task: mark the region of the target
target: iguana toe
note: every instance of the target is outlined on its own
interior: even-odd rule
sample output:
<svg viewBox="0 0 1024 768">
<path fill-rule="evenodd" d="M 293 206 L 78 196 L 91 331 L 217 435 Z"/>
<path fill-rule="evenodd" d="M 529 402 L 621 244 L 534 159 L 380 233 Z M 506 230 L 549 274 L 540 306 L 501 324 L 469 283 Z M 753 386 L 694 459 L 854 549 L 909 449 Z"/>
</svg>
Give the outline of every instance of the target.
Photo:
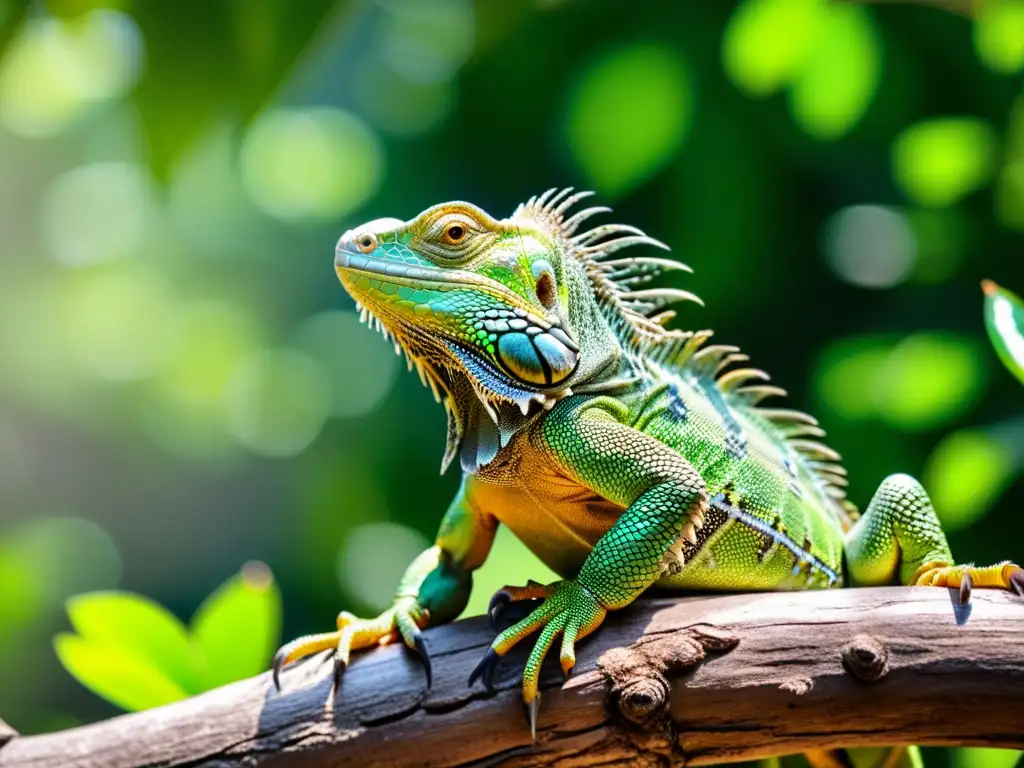
<svg viewBox="0 0 1024 768">
<path fill-rule="evenodd" d="M 287 665 L 323 651 L 335 651 L 342 639 L 342 631 L 338 631 L 314 635 L 303 636 L 283 646 L 275 653 L 272 663 L 272 679 L 276 690 L 281 691 L 280 675 L 283 668 Z"/>
<path fill-rule="evenodd" d="M 340 613 L 337 620 L 337 631 L 302 637 L 285 645 L 275 654 L 272 664 L 272 677 L 276 689 L 280 691 L 280 677 L 282 669 L 289 664 L 324 651 L 329 651 L 334 659 L 333 681 L 335 690 L 339 687 L 341 678 L 349 663 L 351 652 L 388 643 L 401 637 L 407 647 L 419 654 L 424 666 L 428 690 L 432 682 L 432 671 L 430 659 L 420 626 L 429 623 L 429 612 L 418 605 L 414 600 L 404 599 L 396 602 L 390 609 L 373 619 L 361 619 L 348 612 Z"/>
<path fill-rule="evenodd" d="M 513 602 L 528 600 L 540 600 L 548 597 L 551 592 L 551 588 L 531 580 L 524 586 L 515 586 L 507 585 L 495 592 L 490 601 L 487 612 L 493 629 L 497 629 L 497 625 L 501 614 L 508 605 Z"/>
<path fill-rule="evenodd" d="M 991 566 L 983 567 L 971 565 L 950 565 L 939 563 L 926 563 L 918 569 L 911 581 L 913 586 L 934 586 L 958 589 L 960 606 L 967 605 L 975 588 L 1008 589 L 1016 594 L 1024 596 L 1024 569 L 1012 562 L 1005 561 Z"/>
</svg>

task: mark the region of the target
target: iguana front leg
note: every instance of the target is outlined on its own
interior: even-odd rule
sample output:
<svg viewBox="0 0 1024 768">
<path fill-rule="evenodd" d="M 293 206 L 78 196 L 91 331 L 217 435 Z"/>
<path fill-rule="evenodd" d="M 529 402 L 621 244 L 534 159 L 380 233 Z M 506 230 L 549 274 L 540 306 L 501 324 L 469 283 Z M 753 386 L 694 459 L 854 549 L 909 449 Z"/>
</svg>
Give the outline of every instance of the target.
<svg viewBox="0 0 1024 768">
<path fill-rule="evenodd" d="M 330 651 L 334 653 L 335 685 L 347 666 L 352 651 L 390 642 L 401 638 L 408 647 L 418 652 L 424 662 L 428 689 L 432 681 L 431 664 L 420 629 L 454 620 L 467 604 L 471 590 L 472 572 L 484 562 L 493 542 L 497 526 L 495 518 L 477 511 L 470 502 L 466 479 L 444 517 L 434 545 L 415 559 L 404 574 L 391 607 L 375 618 L 361 619 L 348 612 L 338 614 L 337 631 L 298 638 L 279 649 L 273 660 L 273 680 L 279 689 L 279 672 L 285 665 L 319 652 Z"/>
<path fill-rule="evenodd" d="M 927 585 L 959 588 L 961 604 L 968 602 L 972 587 L 988 587 L 1010 589 L 1024 596 L 1024 569 L 1008 561 L 991 566 L 956 565 L 936 513 L 924 488 L 912 477 L 900 474 L 888 477 L 879 488 L 867 509 L 848 534 L 844 545 L 849 573 L 855 584 L 862 585 L 878 585 L 891 583 L 898 578 L 900 583 L 907 585 Z"/>
<path fill-rule="evenodd" d="M 566 674 L 575 663 L 575 642 L 597 629 L 608 611 L 627 606 L 660 577 L 665 556 L 688 520 L 700 525 L 708 498 L 701 477 L 682 456 L 657 440 L 620 422 L 624 407 L 612 400 L 597 399 L 581 407 L 559 406 L 545 420 L 539 440 L 555 466 L 574 481 L 626 509 L 618 520 L 599 540 L 585 560 L 576 578 L 554 583 L 538 594 L 547 594 L 544 603 L 523 620 L 498 635 L 481 663 L 470 677 L 470 684 L 482 674 L 488 682 L 496 661 L 525 637 L 543 628 L 523 671 L 522 692 L 535 730 L 540 667 L 554 640 L 562 634 L 561 661 Z"/>
</svg>

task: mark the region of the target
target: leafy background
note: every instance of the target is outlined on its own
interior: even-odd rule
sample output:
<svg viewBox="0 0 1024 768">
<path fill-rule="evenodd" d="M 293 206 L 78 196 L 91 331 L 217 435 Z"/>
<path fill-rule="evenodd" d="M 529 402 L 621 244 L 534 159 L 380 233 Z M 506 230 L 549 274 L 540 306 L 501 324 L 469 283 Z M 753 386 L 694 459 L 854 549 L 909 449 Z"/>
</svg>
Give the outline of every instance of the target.
<svg viewBox="0 0 1024 768">
<path fill-rule="evenodd" d="M 684 283 L 704 298 L 708 309 L 686 308 L 679 322 L 740 345 L 826 427 L 850 469 L 852 498 L 863 504 L 886 473 L 905 470 L 923 477 L 960 557 L 984 562 L 1024 555 L 1015 535 L 1024 498 L 1024 411 L 1021 388 L 985 340 L 979 280 L 988 277 L 1019 293 L 1024 289 L 1024 4 L 1019 0 L 858 5 L 809 0 L 627 4 L 595 1 L 348 0 L 180 0 L 174 3 L 0 0 L 0 655 L 0 714 L 21 732 L 40 732 L 110 716 L 118 710 L 74 681 L 57 658 L 121 707 L 147 706 L 261 669 L 278 638 L 329 628 L 338 609 L 373 612 L 386 605 L 404 565 L 429 541 L 458 478 L 438 477 L 444 414 L 376 336 L 360 326 L 332 271 L 332 247 L 341 231 L 376 216 L 408 217 L 438 201 L 462 197 L 503 216 L 524 198 L 557 184 L 593 188 L 627 221 L 668 242 L 697 272 Z M 512 537 L 503 535 L 477 582 L 470 614 L 502 583 L 548 574 Z M 928 750 L 929 762 L 972 768 L 1011 766 L 1018 755 L 982 750 Z"/>
</svg>

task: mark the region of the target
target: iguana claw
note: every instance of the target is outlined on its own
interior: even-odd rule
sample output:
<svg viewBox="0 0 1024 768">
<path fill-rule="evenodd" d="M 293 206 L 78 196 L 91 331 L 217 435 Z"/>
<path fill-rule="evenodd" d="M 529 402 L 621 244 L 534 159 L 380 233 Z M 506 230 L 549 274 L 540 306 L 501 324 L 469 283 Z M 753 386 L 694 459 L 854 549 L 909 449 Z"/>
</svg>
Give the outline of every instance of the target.
<svg viewBox="0 0 1024 768">
<path fill-rule="evenodd" d="M 497 629 L 497 624 L 502 612 L 510 603 L 527 600 L 539 600 L 547 598 L 551 592 L 550 587 L 530 579 L 525 586 L 513 586 L 507 585 L 495 592 L 490 601 L 487 612 L 489 617 L 492 629 Z"/>
<path fill-rule="evenodd" d="M 428 691 L 432 688 L 432 663 L 431 658 L 427 649 L 424 637 L 419 628 L 415 627 L 411 633 L 413 645 L 421 660 L 424 670 L 426 678 L 426 687 Z"/>
<path fill-rule="evenodd" d="M 286 655 L 283 647 L 275 653 L 272 663 L 272 678 L 275 689 L 280 692 L 281 688 L 280 681 L 280 672 L 284 665 Z"/>
<path fill-rule="evenodd" d="M 336 691 L 340 689 L 343 674 L 347 669 L 347 662 L 343 659 L 335 655 L 333 662 L 332 681 L 332 690 Z"/>
<path fill-rule="evenodd" d="M 467 685 L 471 687 L 477 679 L 482 677 L 485 687 L 490 693 L 494 693 L 493 677 L 496 666 L 501 657 L 493 648 L 489 648 L 481 661 L 472 671 L 469 677 Z"/>
<path fill-rule="evenodd" d="M 969 570 L 965 570 L 960 583 L 959 592 L 959 603 L 962 607 L 967 605 L 970 601 L 973 583 Z"/>
<path fill-rule="evenodd" d="M 1019 596 L 1024 597 L 1024 571 L 1016 571 L 1009 577 L 1009 586 L 1012 591 Z"/>
<path fill-rule="evenodd" d="M 530 729 L 532 742 L 536 744 L 536 736 L 537 724 L 540 701 L 540 693 L 535 698 L 526 705 L 527 715 L 527 719 Z"/>
<path fill-rule="evenodd" d="M 511 596 L 504 590 L 496 591 L 490 600 L 487 611 L 490 622 L 491 628 L 496 630 L 499 617 L 502 612 L 507 605 L 512 602 Z"/>
</svg>

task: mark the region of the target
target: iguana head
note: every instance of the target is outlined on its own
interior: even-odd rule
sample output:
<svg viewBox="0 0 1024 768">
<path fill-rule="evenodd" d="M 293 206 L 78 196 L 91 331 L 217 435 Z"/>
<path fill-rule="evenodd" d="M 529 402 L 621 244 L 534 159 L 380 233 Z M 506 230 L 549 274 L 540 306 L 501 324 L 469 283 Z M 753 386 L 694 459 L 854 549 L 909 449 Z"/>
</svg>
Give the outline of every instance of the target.
<svg viewBox="0 0 1024 768">
<path fill-rule="evenodd" d="M 472 203 L 452 202 L 433 206 L 409 221 L 380 218 L 346 232 L 337 243 L 335 265 L 342 283 L 360 307 L 364 319 L 372 319 L 446 405 L 450 419 L 448 461 L 471 429 L 477 455 L 462 458 L 465 469 L 487 462 L 529 418 L 608 369 L 623 354 L 623 323 L 638 333 L 657 333 L 662 324 L 647 316 L 670 299 L 692 297 L 684 292 L 634 290 L 658 271 L 683 265 L 663 259 L 609 258 L 622 247 L 644 243 L 665 247 L 633 227 L 607 225 L 576 235 L 580 223 L 606 208 L 587 208 L 567 217 L 569 208 L 588 194 L 551 191 L 520 206 L 510 218 L 497 220 Z M 492 425 L 483 424 L 474 412 L 483 409 Z"/>
</svg>

